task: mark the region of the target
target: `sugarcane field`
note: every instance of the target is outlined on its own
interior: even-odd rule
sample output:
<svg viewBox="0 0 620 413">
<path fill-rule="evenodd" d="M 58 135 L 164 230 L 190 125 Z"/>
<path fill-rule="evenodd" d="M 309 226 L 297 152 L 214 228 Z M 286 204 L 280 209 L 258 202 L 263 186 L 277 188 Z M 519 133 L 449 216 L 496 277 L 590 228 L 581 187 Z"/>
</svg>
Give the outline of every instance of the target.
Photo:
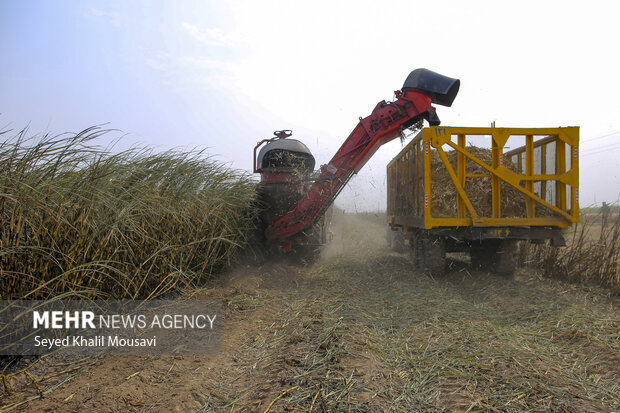
<svg viewBox="0 0 620 413">
<path fill-rule="evenodd" d="M 0 44 L 5 52 L 0 77 L 0 412 L 620 412 L 620 124 L 617 99 L 620 62 L 608 51 L 620 32 L 615 20 L 620 6 L 611 0 L 586 5 L 568 2 L 408 2 L 244 1 L 7 1 L 0 5 Z"/>
</svg>

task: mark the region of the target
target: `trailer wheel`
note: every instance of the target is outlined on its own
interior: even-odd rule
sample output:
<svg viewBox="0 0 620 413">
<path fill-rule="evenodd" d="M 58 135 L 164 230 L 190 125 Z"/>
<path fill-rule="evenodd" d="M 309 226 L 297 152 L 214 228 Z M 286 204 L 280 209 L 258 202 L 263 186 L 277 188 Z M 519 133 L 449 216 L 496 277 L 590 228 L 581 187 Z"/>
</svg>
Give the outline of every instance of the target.
<svg viewBox="0 0 620 413">
<path fill-rule="evenodd" d="M 424 237 L 421 241 L 423 249 L 423 253 L 421 256 L 423 265 L 422 266 L 423 270 L 428 271 L 433 276 L 442 276 L 445 271 L 445 244 L 444 239 L 440 237 L 436 238 L 428 238 Z"/>
<path fill-rule="evenodd" d="M 390 248 L 391 246 L 392 251 L 399 253 L 403 253 L 407 251 L 405 240 L 405 235 L 401 229 L 396 229 L 398 230 L 392 231 L 391 238 L 391 243 Z"/>
<path fill-rule="evenodd" d="M 480 244 L 477 244 L 471 247 L 470 252 L 471 261 L 473 269 L 492 272 L 503 276 L 512 277 L 516 269 L 518 256 L 517 251 L 517 240 L 488 240 Z"/>
<path fill-rule="evenodd" d="M 495 256 L 495 267 L 494 269 L 497 274 L 508 277 L 512 277 L 516 269 L 518 257 L 518 241 L 514 240 L 502 240 L 498 242 L 497 250 Z"/>
<path fill-rule="evenodd" d="M 423 260 L 424 252 L 422 243 L 419 235 L 415 233 L 410 235 L 409 242 L 410 246 L 409 250 L 410 256 L 410 260 L 414 267 L 415 268 L 424 270 L 423 265 Z"/>
<path fill-rule="evenodd" d="M 483 244 L 479 244 L 473 245 L 470 249 L 470 256 L 472 268 L 475 270 L 486 271 L 493 271 L 493 262 L 492 258 L 495 254 L 495 248 L 492 247 L 490 242 L 486 242 Z"/>
</svg>

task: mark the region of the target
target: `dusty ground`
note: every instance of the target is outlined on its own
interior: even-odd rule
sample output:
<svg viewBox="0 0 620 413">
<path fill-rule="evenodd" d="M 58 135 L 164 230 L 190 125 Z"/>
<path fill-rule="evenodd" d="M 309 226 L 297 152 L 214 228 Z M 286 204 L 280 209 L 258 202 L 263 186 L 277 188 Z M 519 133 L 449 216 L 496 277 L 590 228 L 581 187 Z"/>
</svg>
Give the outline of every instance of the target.
<svg viewBox="0 0 620 413">
<path fill-rule="evenodd" d="M 492 412 L 525 411 L 595 412 L 620 411 L 620 299 L 608 297 L 604 291 L 551 281 L 523 271 L 513 280 L 471 271 L 466 261 L 452 260 L 450 275 L 438 280 L 413 271 L 406 257 L 387 250 L 380 218 L 339 215 L 333 242 L 320 262 L 309 268 L 283 263 L 239 267 L 221 277 L 199 296 L 223 301 L 225 311 L 223 351 L 215 356 L 177 357 L 113 357 L 82 361 L 76 369 L 44 360 L 31 371 L 34 379 L 63 372 L 40 383 L 42 397 L 26 376 L 7 382 L 12 394 L 1 399 L 2 411 L 124 412 L 129 411 L 372 411 L 488 411 Z"/>
</svg>

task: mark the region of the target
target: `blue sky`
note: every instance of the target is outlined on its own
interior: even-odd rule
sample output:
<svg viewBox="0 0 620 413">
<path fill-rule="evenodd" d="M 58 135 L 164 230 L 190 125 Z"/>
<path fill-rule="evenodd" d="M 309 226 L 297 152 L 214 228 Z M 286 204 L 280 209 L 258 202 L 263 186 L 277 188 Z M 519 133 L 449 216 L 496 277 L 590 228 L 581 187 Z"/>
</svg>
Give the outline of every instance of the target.
<svg viewBox="0 0 620 413">
<path fill-rule="evenodd" d="M 437 108 L 444 125 L 486 126 L 495 121 L 498 126 L 581 126 L 582 148 L 581 189 L 582 205 L 604 200 L 617 201 L 620 191 L 617 159 L 620 152 L 619 81 L 620 65 L 615 43 L 620 37 L 617 2 L 528 1 L 512 2 L 468 1 L 216 1 L 84 1 L 0 1 L 0 126 L 18 129 L 30 123 L 33 133 L 75 131 L 103 122 L 124 132 L 122 145 L 141 143 L 161 148 L 206 146 L 221 159 L 239 168 L 250 169 L 252 145 L 277 129 L 289 128 L 316 153 L 318 164 L 326 163 L 355 125 L 359 116 L 366 116 L 378 101 L 390 98 L 411 70 L 422 66 L 462 80 L 462 87 L 452 108 Z M 350 209 L 377 209 L 385 206 L 385 165 L 401 148 L 399 141 L 384 146 L 343 193 L 337 203 Z"/>
<path fill-rule="evenodd" d="M 179 145 L 204 145 L 215 146 L 224 137 L 213 132 L 222 128 L 217 119 L 228 116 L 235 105 L 226 95 L 212 90 L 193 90 L 192 85 L 178 85 L 156 66 L 158 57 L 173 51 L 182 56 L 190 42 L 185 39 L 166 36 L 169 27 L 177 22 L 170 22 L 174 7 L 153 8 L 145 2 L 36 2 L 3 2 L 1 6 L 0 45 L 3 51 L 2 77 L 0 77 L 2 124 L 18 128 L 30 121 L 32 131 L 75 131 L 96 124 L 107 123 L 130 134 L 129 139 L 167 147 Z M 216 50 L 212 53 L 223 54 L 227 51 Z M 214 18 L 215 13 L 203 13 Z M 203 17 L 205 24 L 209 24 L 209 19 Z M 188 8 L 185 13 L 192 14 Z"/>
</svg>

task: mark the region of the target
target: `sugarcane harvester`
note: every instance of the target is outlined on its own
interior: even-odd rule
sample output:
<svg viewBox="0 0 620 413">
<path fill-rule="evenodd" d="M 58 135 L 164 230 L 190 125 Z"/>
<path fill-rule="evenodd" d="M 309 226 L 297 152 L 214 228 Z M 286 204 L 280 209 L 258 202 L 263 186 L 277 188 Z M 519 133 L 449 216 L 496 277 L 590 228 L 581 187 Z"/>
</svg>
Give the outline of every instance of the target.
<svg viewBox="0 0 620 413">
<path fill-rule="evenodd" d="M 440 121 L 432 104 L 450 106 L 459 91 L 460 80 L 447 77 L 426 69 L 416 69 L 409 74 L 401 90 L 395 91 L 395 100 L 391 102 L 382 101 L 377 104 L 371 114 L 364 118 L 359 117 L 359 122 L 330 161 L 314 172 L 315 160 L 308 148 L 300 141 L 290 138 L 291 130 L 277 131 L 273 138 L 260 141 L 254 149 L 254 172 L 262 175 L 258 189 L 263 208 L 262 220 L 264 241 L 268 245 L 281 251 L 306 253 L 316 250 L 326 239 L 326 213 L 338 195 L 355 173 L 359 172 L 380 146 L 402 135 L 405 129 L 416 127 L 425 119 L 431 126 L 439 125 Z M 257 156 L 256 152 L 262 146 Z"/>
</svg>

